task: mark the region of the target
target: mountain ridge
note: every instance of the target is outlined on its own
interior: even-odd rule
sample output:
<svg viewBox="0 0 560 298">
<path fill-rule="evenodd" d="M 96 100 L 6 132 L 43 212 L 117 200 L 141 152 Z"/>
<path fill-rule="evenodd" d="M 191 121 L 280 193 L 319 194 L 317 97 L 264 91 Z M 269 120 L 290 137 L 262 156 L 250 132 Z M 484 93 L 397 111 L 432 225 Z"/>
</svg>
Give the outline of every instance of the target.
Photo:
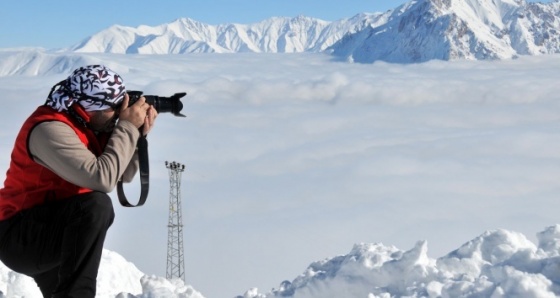
<svg viewBox="0 0 560 298">
<path fill-rule="evenodd" d="M 65 50 L 76 52 L 87 52 L 133 54 L 241 53 L 246 52 L 269 53 L 326 52 L 346 61 L 365 63 L 380 61 L 399 63 L 416 63 L 435 59 L 444 60 L 488 60 L 511 59 L 523 55 L 536 55 L 560 53 L 560 0 L 547 3 L 528 3 L 524 0 L 413 0 L 387 12 L 365 13 L 331 22 L 301 15 L 294 17 L 272 17 L 257 23 L 209 25 L 189 18 L 179 18 L 170 23 L 152 27 L 144 25 L 135 28 L 117 25 L 112 26 L 89 37 Z"/>
</svg>

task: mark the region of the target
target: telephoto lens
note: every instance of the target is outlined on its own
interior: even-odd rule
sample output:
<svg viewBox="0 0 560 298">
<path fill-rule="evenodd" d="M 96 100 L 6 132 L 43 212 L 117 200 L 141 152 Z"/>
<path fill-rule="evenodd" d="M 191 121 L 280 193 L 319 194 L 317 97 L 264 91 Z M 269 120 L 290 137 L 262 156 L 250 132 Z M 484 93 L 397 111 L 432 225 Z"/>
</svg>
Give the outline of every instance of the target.
<svg viewBox="0 0 560 298">
<path fill-rule="evenodd" d="M 144 93 L 141 91 L 127 91 L 129 98 L 129 106 L 135 103 L 140 97 L 145 96 L 146 102 L 154 107 L 158 113 L 171 113 L 175 116 L 180 117 L 187 117 L 180 113 L 183 108 L 183 103 L 179 100 L 186 95 L 186 92 L 175 93 L 175 94 L 169 97 L 166 97 L 154 95 L 141 95 Z"/>
</svg>

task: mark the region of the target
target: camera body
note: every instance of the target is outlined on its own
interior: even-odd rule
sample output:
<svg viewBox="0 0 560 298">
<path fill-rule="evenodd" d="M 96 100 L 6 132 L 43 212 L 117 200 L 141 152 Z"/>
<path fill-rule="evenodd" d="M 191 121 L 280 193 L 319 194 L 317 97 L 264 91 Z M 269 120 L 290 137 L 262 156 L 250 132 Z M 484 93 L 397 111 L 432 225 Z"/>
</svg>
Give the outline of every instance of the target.
<svg viewBox="0 0 560 298">
<path fill-rule="evenodd" d="M 129 98 L 129 106 L 133 105 L 137 100 L 144 96 L 146 100 L 146 102 L 154 107 L 158 113 L 171 113 L 175 116 L 180 117 L 187 117 L 180 113 L 183 108 L 183 103 L 179 100 L 187 94 L 184 92 L 176 93 L 169 97 L 165 97 L 154 95 L 143 95 L 143 91 L 127 91 Z"/>
</svg>

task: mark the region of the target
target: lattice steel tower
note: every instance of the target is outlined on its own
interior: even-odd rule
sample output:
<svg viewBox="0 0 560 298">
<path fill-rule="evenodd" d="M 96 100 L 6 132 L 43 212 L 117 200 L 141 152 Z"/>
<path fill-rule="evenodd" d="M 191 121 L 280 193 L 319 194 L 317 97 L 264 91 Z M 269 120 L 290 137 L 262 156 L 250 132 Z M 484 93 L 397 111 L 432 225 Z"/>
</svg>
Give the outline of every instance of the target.
<svg viewBox="0 0 560 298">
<path fill-rule="evenodd" d="M 181 175 L 185 168 L 185 165 L 175 162 L 169 162 L 165 162 L 166 167 L 169 171 L 170 183 L 169 209 L 168 232 L 167 265 L 167 270 L 166 275 L 167 279 L 179 278 L 185 282 L 184 262 L 183 239 L 183 232 L 180 189 Z"/>
</svg>

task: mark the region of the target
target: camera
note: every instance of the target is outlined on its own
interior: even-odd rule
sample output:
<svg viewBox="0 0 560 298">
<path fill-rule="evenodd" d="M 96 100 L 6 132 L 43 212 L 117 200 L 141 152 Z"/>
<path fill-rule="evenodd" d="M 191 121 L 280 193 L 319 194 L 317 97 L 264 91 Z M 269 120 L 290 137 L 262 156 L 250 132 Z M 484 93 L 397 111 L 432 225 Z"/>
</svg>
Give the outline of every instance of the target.
<svg viewBox="0 0 560 298">
<path fill-rule="evenodd" d="M 129 96 L 129 106 L 133 105 L 140 97 L 145 96 L 146 102 L 154 107 L 158 113 L 171 113 L 175 116 L 180 117 L 187 117 L 180 113 L 183 108 L 183 103 L 179 100 L 187 94 L 184 92 L 176 93 L 170 97 L 166 97 L 154 95 L 143 95 L 143 91 L 126 91 Z"/>
<path fill-rule="evenodd" d="M 146 140 L 145 136 L 138 139 L 138 144 L 137 142 L 139 165 L 141 194 L 138 202 L 135 206 L 129 202 L 124 192 L 122 178 L 117 183 L 117 193 L 119 201 L 124 207 L 133 207 L 142 206 L 146 201 L 149 189 L 149 168 L 148 145 L 147 138 Z M 176 93 L 170 97 L 166 97 L 154 95 L 143 95 L 142 91 L 127 91 L 129 99 L 128 106 L 130 106 L 137 102 L 142 96 L 144 96 L 147 103 L 154 107 L 158 113 L 171 113 L 178 117 L 187 117 L 180 113 L 183 108 L 183 103 L 179 100 L 187 94 L 184 92 Z"/>
</svg>

